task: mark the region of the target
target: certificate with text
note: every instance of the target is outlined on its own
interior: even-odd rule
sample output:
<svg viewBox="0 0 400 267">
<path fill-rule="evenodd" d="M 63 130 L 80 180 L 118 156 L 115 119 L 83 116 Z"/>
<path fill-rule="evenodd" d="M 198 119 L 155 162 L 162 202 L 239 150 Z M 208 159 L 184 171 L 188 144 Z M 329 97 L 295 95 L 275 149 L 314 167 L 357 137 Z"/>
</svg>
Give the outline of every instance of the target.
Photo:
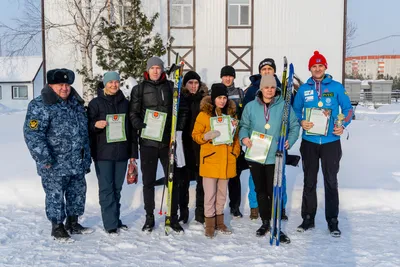
<svg viewBox="0 0 400 267">
<path fill-rule="evenodd" d="M 250 139 L 252 143 L 252 144 L 251 148 L 247 148 L 246 150 L 245 157 L 246 159 L 258 162 L 262 164 L 264 164 L 266 160 L 269 151 L 273 138 L 274 137 L 260 132 L 254 131 L 253 131 Z"/>
<path fill-rule="evenodd" d="M 156 141 L 162 141 L 164 130 L 165 125 L 167 117 L 167 113 L 151 110 L 147 109 L 145 115 L 144 122 L 146 126 L 141 132 L 141 138 L 143 138 Z"/>
<path fill-rule="evenodd" d="M 322 135 L 326 136 L 327 134 L 328 129 L 331 115 L 331 110 L 329 109 L 317 108 L 311 108 L 307 110 L 306 111 L 307 121 L 312 122 L 314 125 L 311 129 L 306 132 L 309 135 Z"/>
<path fill-rule="evenodd" d="M 212 140 L 214 145 L 227 144 L 231 144 L 233 141 L 231 122 L 231 117 L 229 116 L 219 116 L 215 117 L 211 117 L 210 120 L 211 130 L 216 130 L 220 132 L 220 136 L 217 137 Z"/>
<path fill-rule="evenodd" d="M 106 128 L 106 135 L 107 143 L 118 142 L 126 141 L 125 120 L 126 115 L 124 114 L 110 114 L 106 116 L 107 125 Z"/>
</svg>

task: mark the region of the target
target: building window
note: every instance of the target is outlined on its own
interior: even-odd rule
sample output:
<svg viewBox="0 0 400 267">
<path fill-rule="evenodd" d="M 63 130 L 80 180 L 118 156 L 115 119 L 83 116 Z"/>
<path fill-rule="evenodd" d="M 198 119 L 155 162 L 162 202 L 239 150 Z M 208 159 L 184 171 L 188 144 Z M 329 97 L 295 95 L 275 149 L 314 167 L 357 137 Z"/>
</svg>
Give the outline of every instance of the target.
<svg viewBox="0 0 400 267">
<path fill-rule="evenodd" d="M 192 0 L 171 0 L 171 26 L 193 26 L 193 5 Z"/>
<path fill-rule="evenodd" d="M 28 99 L 28 87 L 26 86 L 12 86 L 12 99 Z"/>
<path fill-rule="evenodd" d="M 228 22 L 229 26 L 246 26 L 250 25 L 250 9 L 249 0 L 229 0 L 228 3 Z"/>
<path fill-rule="evenodd" d="M 127 22 L 129 19 L 129 12 L 131 8 L 130 6 L 123 5 L 119 5 L 118 8 L 119 21 L 120 25 L 125 26 Z"/>
</svg>

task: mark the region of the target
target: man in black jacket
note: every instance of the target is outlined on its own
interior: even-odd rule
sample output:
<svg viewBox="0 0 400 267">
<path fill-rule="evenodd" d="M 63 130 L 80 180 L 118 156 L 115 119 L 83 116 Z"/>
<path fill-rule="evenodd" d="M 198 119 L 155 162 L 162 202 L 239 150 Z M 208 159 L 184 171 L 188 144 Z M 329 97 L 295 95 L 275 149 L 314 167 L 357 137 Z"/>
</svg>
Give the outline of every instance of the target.
<svg viewBox="0 0 400 267">
<path fill-rule="evenodd" d="M 142 131 L 146 126 L 144 121 L 146 110 L 150 110 L 167 113 L 167 117 L 161 142 L 139 137 L 141 166 L 143 184 L 144 208 L 146 212 L 146 220 L 142 230 L 150 232 L 154 229 L 154 211 L 155 207 L 154 194 L 154 186 L 156 179 L 158 159 L 160 159 L 165 175 L 168 173 L 169 145 L 171 133 L 171 128 L 173 101 L 173 83 L 167 80 L 163 62 L 159 57 L 153 57 L 147 60 L 147 70 L 144 74 L 144 80 L 132 89 L 129 110 L 129 114 L 133 129 Z M 183 228 L 179 225 L 177 215 L 178 196 L 177 182 L 174 178 L 174 184 L 172 196 L 171 221 L 171 228 L 177 232 L 182 232 Z M 177 123 L 177 130 L 183 130 L 184 124 L 185 111 L 180 109 L 179 116 Z M 180 106 L 185 105 L 181 100 Z"/>
</svg>

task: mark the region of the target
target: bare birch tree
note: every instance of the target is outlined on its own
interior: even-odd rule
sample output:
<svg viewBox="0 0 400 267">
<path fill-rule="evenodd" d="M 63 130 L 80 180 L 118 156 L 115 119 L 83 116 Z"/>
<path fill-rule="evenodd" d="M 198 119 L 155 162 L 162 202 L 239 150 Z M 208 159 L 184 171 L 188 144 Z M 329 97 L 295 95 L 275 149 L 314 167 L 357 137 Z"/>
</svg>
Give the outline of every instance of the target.
<svg viewBox="0 0 400 267">
<path fill-rule="evenodd" d="M 93 55 L 94 49 L 102 37 L 97 28 L 101 17 L 109 5 L 109 0 L 52 0 L 50 4 L 55 5 L 59 4 L 60 13 L 66 14 L 67 18 L 63 20 L 52 21 L 45 13 L 45 26 L 46 36 L 48 36 L 49 32 L 57 30 L 62 38 L 64 42 L 68 42 L 79 49 L 80 56 L 79 61 L 80 68 L 77 71 L 84 76 L 93 78 Z M 36 43 L 40 38 L 41 31 L 42 27 L 41 22 L 41 15 L 40 2 L 36 0 L 24 0 L 24 16 L 19 19 L 15 19 L 16 26 L 12 27 L 0 22 L 0 28 L 3 32 L 0 36 L 8 52 L 8 56 L 26 55 L 32 53 L 32 49 L 37 49 Z M 85 81 L 85 77 L 82 81 L 83 86 L 82 90 L 85 101 L 88 102 L 93 98 L 94 94 L 93 90 Z"/>
</svg>

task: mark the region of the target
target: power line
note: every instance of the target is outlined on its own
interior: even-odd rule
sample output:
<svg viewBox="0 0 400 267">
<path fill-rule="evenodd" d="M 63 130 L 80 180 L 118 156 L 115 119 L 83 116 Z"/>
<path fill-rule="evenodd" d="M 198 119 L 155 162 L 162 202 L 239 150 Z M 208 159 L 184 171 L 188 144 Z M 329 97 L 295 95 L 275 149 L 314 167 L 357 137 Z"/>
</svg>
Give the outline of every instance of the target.
<svg viewBox="0 0 400 267">
<path fill-rule="evenodd" d="M 391 35 L 375 40 L 364 43 L 350 47 L 350 49 L 359 47 L 367 45 L 373 43 L 384 40 L 389 38 L 396 37 L 400 37 L 400 35 L 398 34 L 394 35 Z"/>
</svg>

